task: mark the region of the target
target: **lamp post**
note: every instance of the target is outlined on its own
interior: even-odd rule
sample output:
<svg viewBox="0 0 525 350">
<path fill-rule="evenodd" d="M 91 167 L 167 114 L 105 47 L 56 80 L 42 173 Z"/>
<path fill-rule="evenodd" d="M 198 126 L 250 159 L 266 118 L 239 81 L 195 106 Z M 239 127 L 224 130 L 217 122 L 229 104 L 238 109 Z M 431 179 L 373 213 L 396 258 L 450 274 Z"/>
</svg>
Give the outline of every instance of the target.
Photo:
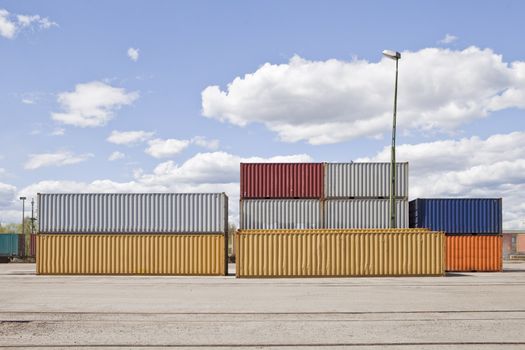
<svg viewBox="0 0 525 350">
<path fill-rule="evenodd" d="M 34 214 L 34 198 L 32 198 L 31 201 L 31 234 L 34 234 L 34 223 L 35 219 Z"/>
<path fill-rule="evenodd" d="M 24 221 L 25 213 L 25 200 L 28 198 L 24 197 L 21 197 L 18 199 L 22 200 L 23 207 L 22 216 L 22 235 L 26 234 L 25 233 Z"/>
<path fill-rule="evenodd" d="M 395 60 L 396 64 L 395 77 L 395 81 L 394 102 L 393 117 L 392 138 L 391 149 L 390 186 L 390 194 L 389 198 L 390 202 L 390 228 L 396 228 L 396 206 L 395 202 L 396 192 L 396 167 L 395 150 L 396 128 L 397 99 L 398 73 L 398 62 L 402 55 L 399 52 L 390 50 L 385 50 L 382 52 L 385 57 Z"/>
</svg>

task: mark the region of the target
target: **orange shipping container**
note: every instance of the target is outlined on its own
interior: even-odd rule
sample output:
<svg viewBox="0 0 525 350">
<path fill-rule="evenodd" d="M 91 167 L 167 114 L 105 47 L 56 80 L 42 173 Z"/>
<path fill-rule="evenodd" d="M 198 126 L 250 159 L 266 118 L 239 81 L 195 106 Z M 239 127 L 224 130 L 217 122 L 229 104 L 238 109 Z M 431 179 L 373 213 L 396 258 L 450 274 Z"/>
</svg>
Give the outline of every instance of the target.
<svg viewBox="0 0 525 350">
<path fill-rule="evenodd" d="M 446 270 L 449 271 L 502 271 L 503 267 L 502 254 L 502 235 L 461 235 L 459 236 L 446 236 Z"/>
</svg>

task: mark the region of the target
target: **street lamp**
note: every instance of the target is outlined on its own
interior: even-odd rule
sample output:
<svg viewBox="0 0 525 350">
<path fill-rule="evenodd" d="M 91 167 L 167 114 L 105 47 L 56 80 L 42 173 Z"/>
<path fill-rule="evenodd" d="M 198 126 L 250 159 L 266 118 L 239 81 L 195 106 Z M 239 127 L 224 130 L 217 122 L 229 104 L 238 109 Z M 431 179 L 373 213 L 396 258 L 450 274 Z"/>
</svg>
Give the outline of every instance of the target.
<svg viewBox="0 0 525 350">
<path fill-rule="evenodd" d="M 25 213 L 25 201 L 27 198 L 25 197 L 21 197 L 18 199 L 22 200 L 23 207 L 22 218 L 22 235 L 26 234 L 25 233 L 24 221 Z"/>
<path fill-rule="evenodd" d="M 382 52 L 385 57 L 395 60 L 396 63 L 395 80 L 394 105 L 393 114 L 392 141 L 391 148 L 391 162 L 390 173 L 391 177 L 390 190 L 390 228 L 396 228 L 396 203 L 395 205 L 396 189 L 395 185 L 396 183 L 396 170 L 395 149 L 396 127 L 397 99 L 398 71 L 398 62 L 402 55 L 399 52 L 390 50 L 385 50 Z"/>
</svg>

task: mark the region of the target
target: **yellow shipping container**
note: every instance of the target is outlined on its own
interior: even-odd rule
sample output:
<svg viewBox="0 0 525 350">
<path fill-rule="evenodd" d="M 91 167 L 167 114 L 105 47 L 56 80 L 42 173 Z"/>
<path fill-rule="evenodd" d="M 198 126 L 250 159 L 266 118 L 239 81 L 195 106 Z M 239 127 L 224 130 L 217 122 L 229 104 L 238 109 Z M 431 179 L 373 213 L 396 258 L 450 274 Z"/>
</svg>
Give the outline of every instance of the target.
<svg viewBox="0 0 525 350">
<path fill-rule="evenodd" d="M 445 271 L 445 236 L 443 232 L 433 232 L 422 229 L 402 229 L 396 230 L 381 230 L 239 230 L 236 236 L 236 277 L 305 277 L 356 276 L 420 276 L 443 275 Z"/>
<path fill-rule="evenodd" d="M 85 234 L 38 234 L 37 239 L 38 248 L 36 260 L 37 266 L 37 274 L 84 274 L 125 275 L 131 274 L 150 275 L 225 275 L 227 270 L 225 236 L 218 234 L 166 234 L 162 235 L 138 234 L 113 234 L 109 235 Z"/>
</svg>

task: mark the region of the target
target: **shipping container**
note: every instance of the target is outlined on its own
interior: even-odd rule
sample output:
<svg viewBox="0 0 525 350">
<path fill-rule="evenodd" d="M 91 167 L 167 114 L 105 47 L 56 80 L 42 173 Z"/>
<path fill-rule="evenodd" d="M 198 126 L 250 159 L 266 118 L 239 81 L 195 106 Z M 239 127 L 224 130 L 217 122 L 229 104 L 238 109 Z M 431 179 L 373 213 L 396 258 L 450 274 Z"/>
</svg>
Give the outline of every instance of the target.
<svg viewBox="0 0 525 350">
<path fill-rule="evenodd" d="M 503 261 L 502 256 L 503 252 L 502 245 L 502 235 L 446 235 L 446 271 L 462 272 L 475 271 L 481 272 L 498 271 L 503 271 Z"/>
<path fill-rule="evenodd" d="M 324 227 L 331 229 L 375 228 L 382 229 L 390 227 L 390 201 L 387 199 L 332 199 L 324 201 Z M 398 199 L 396 202 L 396 222 L 397 228 L 409 228 L 408 207 L 408 200 Z"/>
<path fill-rule="evenodd" d="M 240 168 L 240 193 L 241 199 L 254 198 L 321 198 L 323 194 L 323 163 L 241 163 Z"/>
<path fill-rule="evenodd" d="M 410 202 L 410 227 L 424 227 L 439 231 L 444 231 L 448 234 L 502 234 L 502 200 L 494 198 L 459 198 L 425 199 L 419 198 Z"/>
<path fill-rule="evenodd" d="M 37 235 L 35 234 L 31 234 L 30 237 L 30 249 L 29 251 L 30 257 L 34 258 L 36 255 L 36 246 L 37 242 L 36 237 Z"/>
<path fill-rule="evenodd" d="M 20 257 L 24 257 L 27 255 L 26 252 L 26 248 L 28 248 L 28 246 L 26 243 L 26 235 L 24 234 L 17 234 L 18 238 L 18 249 L 17 256 Z"/>
<path fill-rule="evenodd" d="M 0 257 L 14 257 L 18 256 L 19 252 L 19 239 L 18 234 L 0 234 Z"/>
<path fill-rule="evenodd" d="M 321 201 L 313 199 L 246 199 L 240 201 L 240 229 L 314 229 L 322 227 L 320 219 L 321 211 L 320 205 Z"/>
<path fill-rule="evenodd" d="M 36 264 L 37 274 L 59 274 L 128 275 L 132 274 L 147 275 L 224 275 L 227 270 L 225 251 L 225 240 L 223 234 L 181 234 L 175 235 L 167 234 L 163 235 L 149 234 L 144 235 L 130 234 L 37 234 L 37 247 L 38 245 Z"/>
<path fill-rule="evenodd" d="M 136 234 L 163 233 L 226 233 L 227 229 L 228 207 L 228 197 L 223 193 L 194 193 L 190 194 L 166 193 L 131 194 L 93 194 L 38 194 L 39 233 L 93 233 L 97 234 L 108 233 L 132 233 Z"/>
<path fill-rule="evenodd" d="M 388 198 L 390 195 L 390 163 L 325 163 L 324 198 Z M 396 163 L 396 185 L 395 198 L 401 198 L 408 199 L 408 163 Z"/>
<path fill-rule="evenodd" d="M 296 277 L 393 276 L 418 276 L 443 275 L 445 267 L 444 254 L 444 233 L 424 230 L 409 231 L 402 229 L 397 232 L 393 230 L 328 230 L 313 232 L 309 230 L 297 231 L 293 233 L 286 231 L 279 232 L 251 231 L 239 230 L 236 236 L 236 277 Z"/>
</svg>

